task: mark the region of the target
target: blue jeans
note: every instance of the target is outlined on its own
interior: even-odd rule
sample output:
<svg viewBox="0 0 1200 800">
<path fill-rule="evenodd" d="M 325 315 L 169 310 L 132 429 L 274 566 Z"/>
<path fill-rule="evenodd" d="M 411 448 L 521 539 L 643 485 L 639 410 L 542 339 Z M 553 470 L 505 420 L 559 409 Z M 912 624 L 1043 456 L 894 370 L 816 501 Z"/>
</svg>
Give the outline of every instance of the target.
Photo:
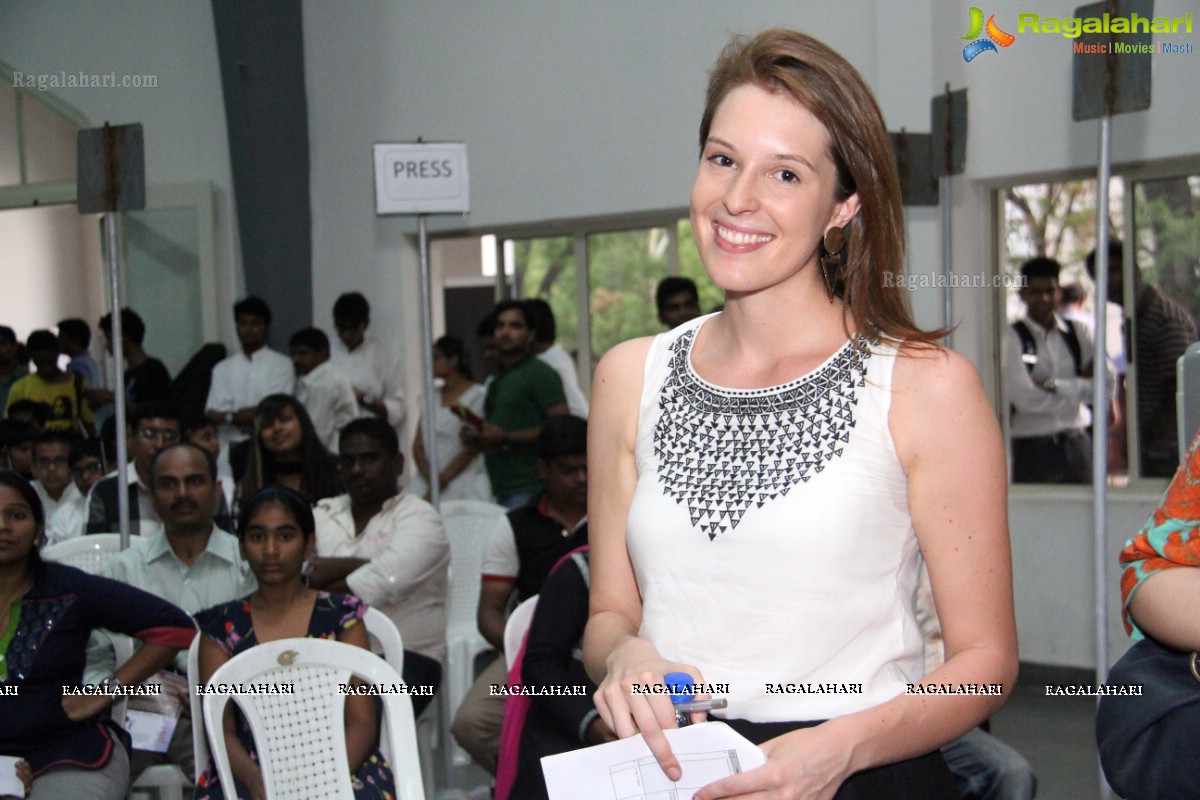
<svg viewBox="0 0 1200 800">
<path fill-rule="evenodd" d="M 527 505 L 539 496 L 540 492 L 536 492 L 519 493 L 496 496 L 496 503 L 509 510 L 513 510 Z"/>
<path fill-rule="evenodd" d="M 941 752 L 965 800 L 1033 800 L 1036 794 L 1037 780 L 1030 764 L 1020 753 L 979 728 L 974 728 L 966 734 L 942 747 Z"/>
</svg>

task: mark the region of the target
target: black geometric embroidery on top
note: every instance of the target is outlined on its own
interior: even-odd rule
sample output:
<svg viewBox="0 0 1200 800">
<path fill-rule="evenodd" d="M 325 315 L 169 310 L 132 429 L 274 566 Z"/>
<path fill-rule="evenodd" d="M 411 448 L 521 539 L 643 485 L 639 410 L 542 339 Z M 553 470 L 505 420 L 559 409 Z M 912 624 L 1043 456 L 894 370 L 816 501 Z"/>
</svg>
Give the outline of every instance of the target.
<svg viewBox="0 0 1200 800">
<path fill-rule="evenodd" d="M 815 372 L 780 387 L 761 390 L 718 390 L 698 380 L 687 364 L 695 333 L 694 329 L 681 335 L 671 346 L 667 377 L 660 391 L 659 416 L 653 435 L 658 475 L 665 494 L 688 508 L 692 525 L 701 528 L 711 539 L 736 527 L 747 512 L 789 492 L 791 488 L 821 472 L 831 460 L 841 455 L 855 426 L 858 389 L 863 387 L 872 342 L 852 340 Z"/>
</svg>

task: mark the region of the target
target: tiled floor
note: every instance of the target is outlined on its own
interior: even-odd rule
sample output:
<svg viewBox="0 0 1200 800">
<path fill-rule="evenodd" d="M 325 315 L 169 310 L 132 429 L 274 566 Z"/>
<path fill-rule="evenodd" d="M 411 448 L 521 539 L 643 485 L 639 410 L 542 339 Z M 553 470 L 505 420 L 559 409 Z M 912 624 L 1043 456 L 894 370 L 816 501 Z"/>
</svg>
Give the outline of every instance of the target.
<svg viewBox="0 0 1200 800">
<path fill-rule="evenodd" d="M 1004 708 L 992 719 L 991 732 L 1023 754 L 1033 767 L 1039 781 L 1038 800 L 1091 800 L 1100 798 L 1100 781 L 1094 733 L 1095 698 L 1045 696 L 1044 680 L 1040 682 L 1037 671 L 1023 666 L 1021 678 L 1016 691 Z M 1088 682 L 1083 679 L 1070 682 Z"/>
</svg>

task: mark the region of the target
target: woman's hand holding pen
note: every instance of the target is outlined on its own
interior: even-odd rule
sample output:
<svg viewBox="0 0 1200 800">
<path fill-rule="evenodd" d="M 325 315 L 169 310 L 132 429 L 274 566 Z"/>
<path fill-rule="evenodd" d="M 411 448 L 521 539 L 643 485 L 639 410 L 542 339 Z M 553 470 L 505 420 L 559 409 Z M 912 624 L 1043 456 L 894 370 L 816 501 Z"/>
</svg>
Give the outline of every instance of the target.
<svg viewBox="0 0 1200 800">
<path fill-rule="evenodd" d="M 814 727 L 797 730 L 765 742 L 761 747 L 767 756 L 766 765 L 715 781 L 699 790 L 693 800 L 716 800 L 720 798 L 767 797 L 783 800 L 830 800 L 853 771 L 851 767 L 851 743 L 839 734 L 837 726 L 824 723 Z"/>
<path fill-rule="evenodd" d="M 685 672 L 693 676 L 697 683 L 703 683 L 703 678 L 697 668 L 663 659 L 652 644 L 642 639 L 630 636 L 613 651 L 607 661 L 607 673 L 595 696 L 595 705 L 601 716 L 618 737 L 627 738 L 640 732 L 662 769 L 673 782 L 681 777 L 681 768 L 662 731 L 676 727 L 674 708 L 669 695 L 634 691 L 634 685 L 641 687 L 661 684 L 665 675 L 671 672 Z M 693 713 L 693 722 L 704 721 L 706 712 Z"/>
</svg>

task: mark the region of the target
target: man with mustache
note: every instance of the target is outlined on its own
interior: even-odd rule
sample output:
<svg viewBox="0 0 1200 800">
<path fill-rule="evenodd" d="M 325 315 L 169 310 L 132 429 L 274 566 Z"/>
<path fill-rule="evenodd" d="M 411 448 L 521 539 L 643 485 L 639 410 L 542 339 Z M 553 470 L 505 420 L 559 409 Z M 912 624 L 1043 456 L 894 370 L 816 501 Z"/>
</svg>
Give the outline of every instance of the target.
<svg viewBox="0 0 1200 800">
<path fill-rule="evenodd" d="M 134 540 L 130 548 L 112 557 L 100 571 L 100 575 L 125 582 L 163 598 L 190 613 L 251 594 L 258 586 L 239 550 L 237 538 L 214 524 L 213 507 L 221 491 L 214 457 L 204 449 L 188 443 L 177 443 L 160 450 L 148 463 L 148 482 L 154 508 L 163 525 L 162 533 Z M 134 781 L 142 769 L 158 763 L 176 763 L 194 781 L 192 726 L 187 703 L 165 754 L 131 750 L 130 771 Z M 113 656 L 111 644 L 103 634 L 94 634 L 89 646 L 87 680 L 112 673 Z M 186 676 L 186 652 L 181 652 L 174 667 Z"/>
</svg>

